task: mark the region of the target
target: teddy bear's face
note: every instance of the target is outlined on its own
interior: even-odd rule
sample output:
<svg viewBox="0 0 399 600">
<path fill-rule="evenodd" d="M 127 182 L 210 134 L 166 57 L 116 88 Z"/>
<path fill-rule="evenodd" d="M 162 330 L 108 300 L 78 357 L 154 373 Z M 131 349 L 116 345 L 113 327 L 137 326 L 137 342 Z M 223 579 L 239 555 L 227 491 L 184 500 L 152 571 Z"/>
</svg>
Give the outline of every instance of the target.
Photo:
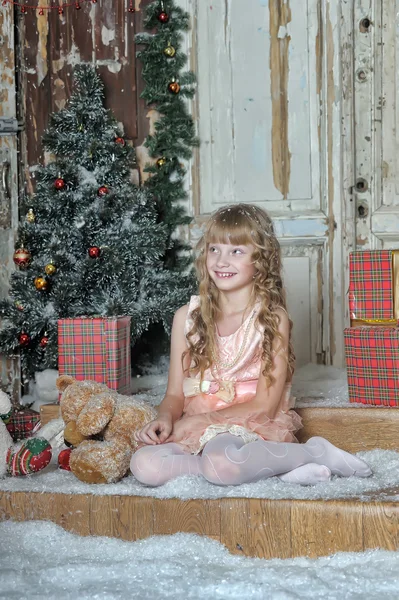
<svg viewBox="0 0 399 600">
<path fill-rule="evenodd" d="M 79 415 L 90 400 L 93 397 L 104 392 L 108 392 L 109 390 L 105 385 L 86 380 L 81 382 L 76 381 L 64 389 L 60 402 L 61 414 L 65 423 L 69 423 L 71 421 L 77 421 Z"/>
</svg>

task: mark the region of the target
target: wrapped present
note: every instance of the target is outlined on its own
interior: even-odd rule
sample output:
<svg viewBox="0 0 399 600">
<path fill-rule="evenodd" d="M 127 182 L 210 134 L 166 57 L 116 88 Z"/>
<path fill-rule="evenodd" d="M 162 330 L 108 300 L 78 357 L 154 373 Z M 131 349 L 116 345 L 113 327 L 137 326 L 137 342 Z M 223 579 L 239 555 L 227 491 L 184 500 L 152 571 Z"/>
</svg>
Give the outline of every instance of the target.
<svg viewBox="0 0 399 600">
<path fill-rule="evenodd" d="M 399 250 L 368 250 L 352 252 L 349 258 L 349 303 L 351 326 L 361 325 L 396 326 L 399 318 Z"/>
<path fill-rule="evenodd" d="M 30 437 L 37 432 L 41 425 L 39 413 L 29 408 L 21 407 L 13 409 L 10 418 L 6 421 L 6 426 L 14 442 L 16 442 Z"/>
<path fill-rule="evenodd" d="M 130 325 L 132 320 L 129 316 L 122 317 L 106 317 L 59 319 L 58 324 L 58 361 L 59 375 L 68 374 L 79 380 L 89 379 L 102 383 L 122 394 L 129 394 L 131 385 Z"/>
<path fill-rule="evenodd" d="M 385 326 L 381 325 L 360 326 L 345 328 L 344 335 L 349 397 L 350 402 L 357 402 L 370 405 L 399 406 L 399 327 Z"/>
</svg>

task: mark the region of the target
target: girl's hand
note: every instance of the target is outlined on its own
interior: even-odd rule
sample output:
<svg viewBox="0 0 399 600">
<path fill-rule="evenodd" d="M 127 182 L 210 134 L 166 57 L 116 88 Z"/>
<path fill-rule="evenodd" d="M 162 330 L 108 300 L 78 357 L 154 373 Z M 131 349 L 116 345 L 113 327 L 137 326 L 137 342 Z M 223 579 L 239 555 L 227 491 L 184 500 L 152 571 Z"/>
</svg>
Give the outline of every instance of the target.
<svg viewBox="0 0 399 600">
<path fill-rule="evenodd" d="M 197 416 L 187 417 L 180 419 L 174 423 L 172 432 L 170 436 L 166 440 L 167 443 L 172 442 L 178 443 L 186 437 L 192 431 L 193 427 L 197 428 L 200 422 L 204 421 L 204 429 L 206 426 L 206 421 L 203 417 L 203 415 L 199 415 Z"/>
<path fill-rule="evenodd" d="M 134 439 L 139 442 L 149 445 L 154 445 L 162 443 L 166 440 L 172 431 L 173 426 L 172 419 L 166 416 L 162 416 L 152 421 L 146 425 L 140 430 L 134 433 Z"/>
</svg>

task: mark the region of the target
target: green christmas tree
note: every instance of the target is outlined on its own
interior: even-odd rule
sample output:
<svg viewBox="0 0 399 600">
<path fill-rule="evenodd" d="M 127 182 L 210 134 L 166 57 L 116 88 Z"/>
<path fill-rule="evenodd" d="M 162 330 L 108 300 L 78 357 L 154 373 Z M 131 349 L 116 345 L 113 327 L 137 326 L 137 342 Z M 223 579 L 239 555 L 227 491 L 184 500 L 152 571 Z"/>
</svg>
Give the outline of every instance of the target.
<svg viewBox="0 0 399 600">
<path fill-rule="evenodd" d="M 104 92 L 101 80 L 93 67 L 81 64 L 75 71 L 75 88 L 67 107 L 51 116 L 49 127 L 43 138 L 44 147 L 55 159 L 37 171 L 37 189 L 24 208 L 14 260 L 19 268 L 12 274 L 9 298 L 0 304 L 2 327 L 0 334 L 0 350 L 9 355 L 20 352 L 24 376 L 30 376 L 37 370 L 57 367 L 57 319 L 70 317 L 132 315 L 132 343 L 136 343 L 152 323 L 162 323 L 167 329 L 175 310 L 186 300 L 185 280 L 176 271 L 165 269 L 164 258 L 169 246 L 171 222 L 164 223 L 149 191 L 136 186 L 130 181 L 135 151 L 125 141 L 114 118 L 104 106 Z"/>
<path fill-rule="evenodd" d="M 182 161 L 189 160 L 192 155 L 192 148 L 198 144 L 193 120 L 187 108 L 187 99 L 194 97 L 196 77 L 193 73 L 185 70 L 187 56 L 182 50 L 183 34 L 190 28 L 189 15 L 172 0 L 157 0 L 147 6 L 144 24 L 149 33 L 141 33 L 136 36 L 136 42 L 144 48 L 136 54 L 143 64 L 142 76 L 146 84 L 142 96 L 150 106 L 159 112 L 160 117 L 155 124 L 155 132 L 147 137 L 145 144 L 154 162 L 146 167 L 146 171 L 151 175 L 146 182 L 145 186 L 153 195 L 157 204 L 158 219 L 166 226 L 168 237 L 168 249 L 164 257 L 165 266 L 169 269 L 184 272 L 191 261 L 190 253 L 184 253 L 190 248 L 174 235 L 177 227 L 188 225 L 191 220 L 179 202 L 186 199 L 187 195 L 184 184 L 186 169 Z"/>
</svg>

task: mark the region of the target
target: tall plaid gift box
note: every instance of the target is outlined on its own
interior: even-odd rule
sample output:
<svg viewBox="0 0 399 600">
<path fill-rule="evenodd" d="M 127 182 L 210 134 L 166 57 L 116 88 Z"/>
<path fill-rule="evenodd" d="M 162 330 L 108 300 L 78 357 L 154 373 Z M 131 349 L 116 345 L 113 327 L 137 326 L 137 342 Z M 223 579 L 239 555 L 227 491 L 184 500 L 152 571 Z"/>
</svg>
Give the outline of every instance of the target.
<svg viewBox="0 0 399 600">
<path fill-rule="evenodd" d="M 374 405 L 399 406 L 399 250 L 374 250 L 351 253 L 349 263 L 349 302 L 351 326 L 344 331 L 345 349 L 350 402 L 357 402 Z"/>
<path fill-rule="evenodd" d="M 122 394 L 129 394 L 131 386 L 131 369 L 130 336 L 131 317 L 125 316 L 121 317 L 106 317 L 59 319 L 58 324 L 58 361 L 59 375 L 68 374 L 79 380 L 89 379 L 102 383 Z"/>
</svg>

